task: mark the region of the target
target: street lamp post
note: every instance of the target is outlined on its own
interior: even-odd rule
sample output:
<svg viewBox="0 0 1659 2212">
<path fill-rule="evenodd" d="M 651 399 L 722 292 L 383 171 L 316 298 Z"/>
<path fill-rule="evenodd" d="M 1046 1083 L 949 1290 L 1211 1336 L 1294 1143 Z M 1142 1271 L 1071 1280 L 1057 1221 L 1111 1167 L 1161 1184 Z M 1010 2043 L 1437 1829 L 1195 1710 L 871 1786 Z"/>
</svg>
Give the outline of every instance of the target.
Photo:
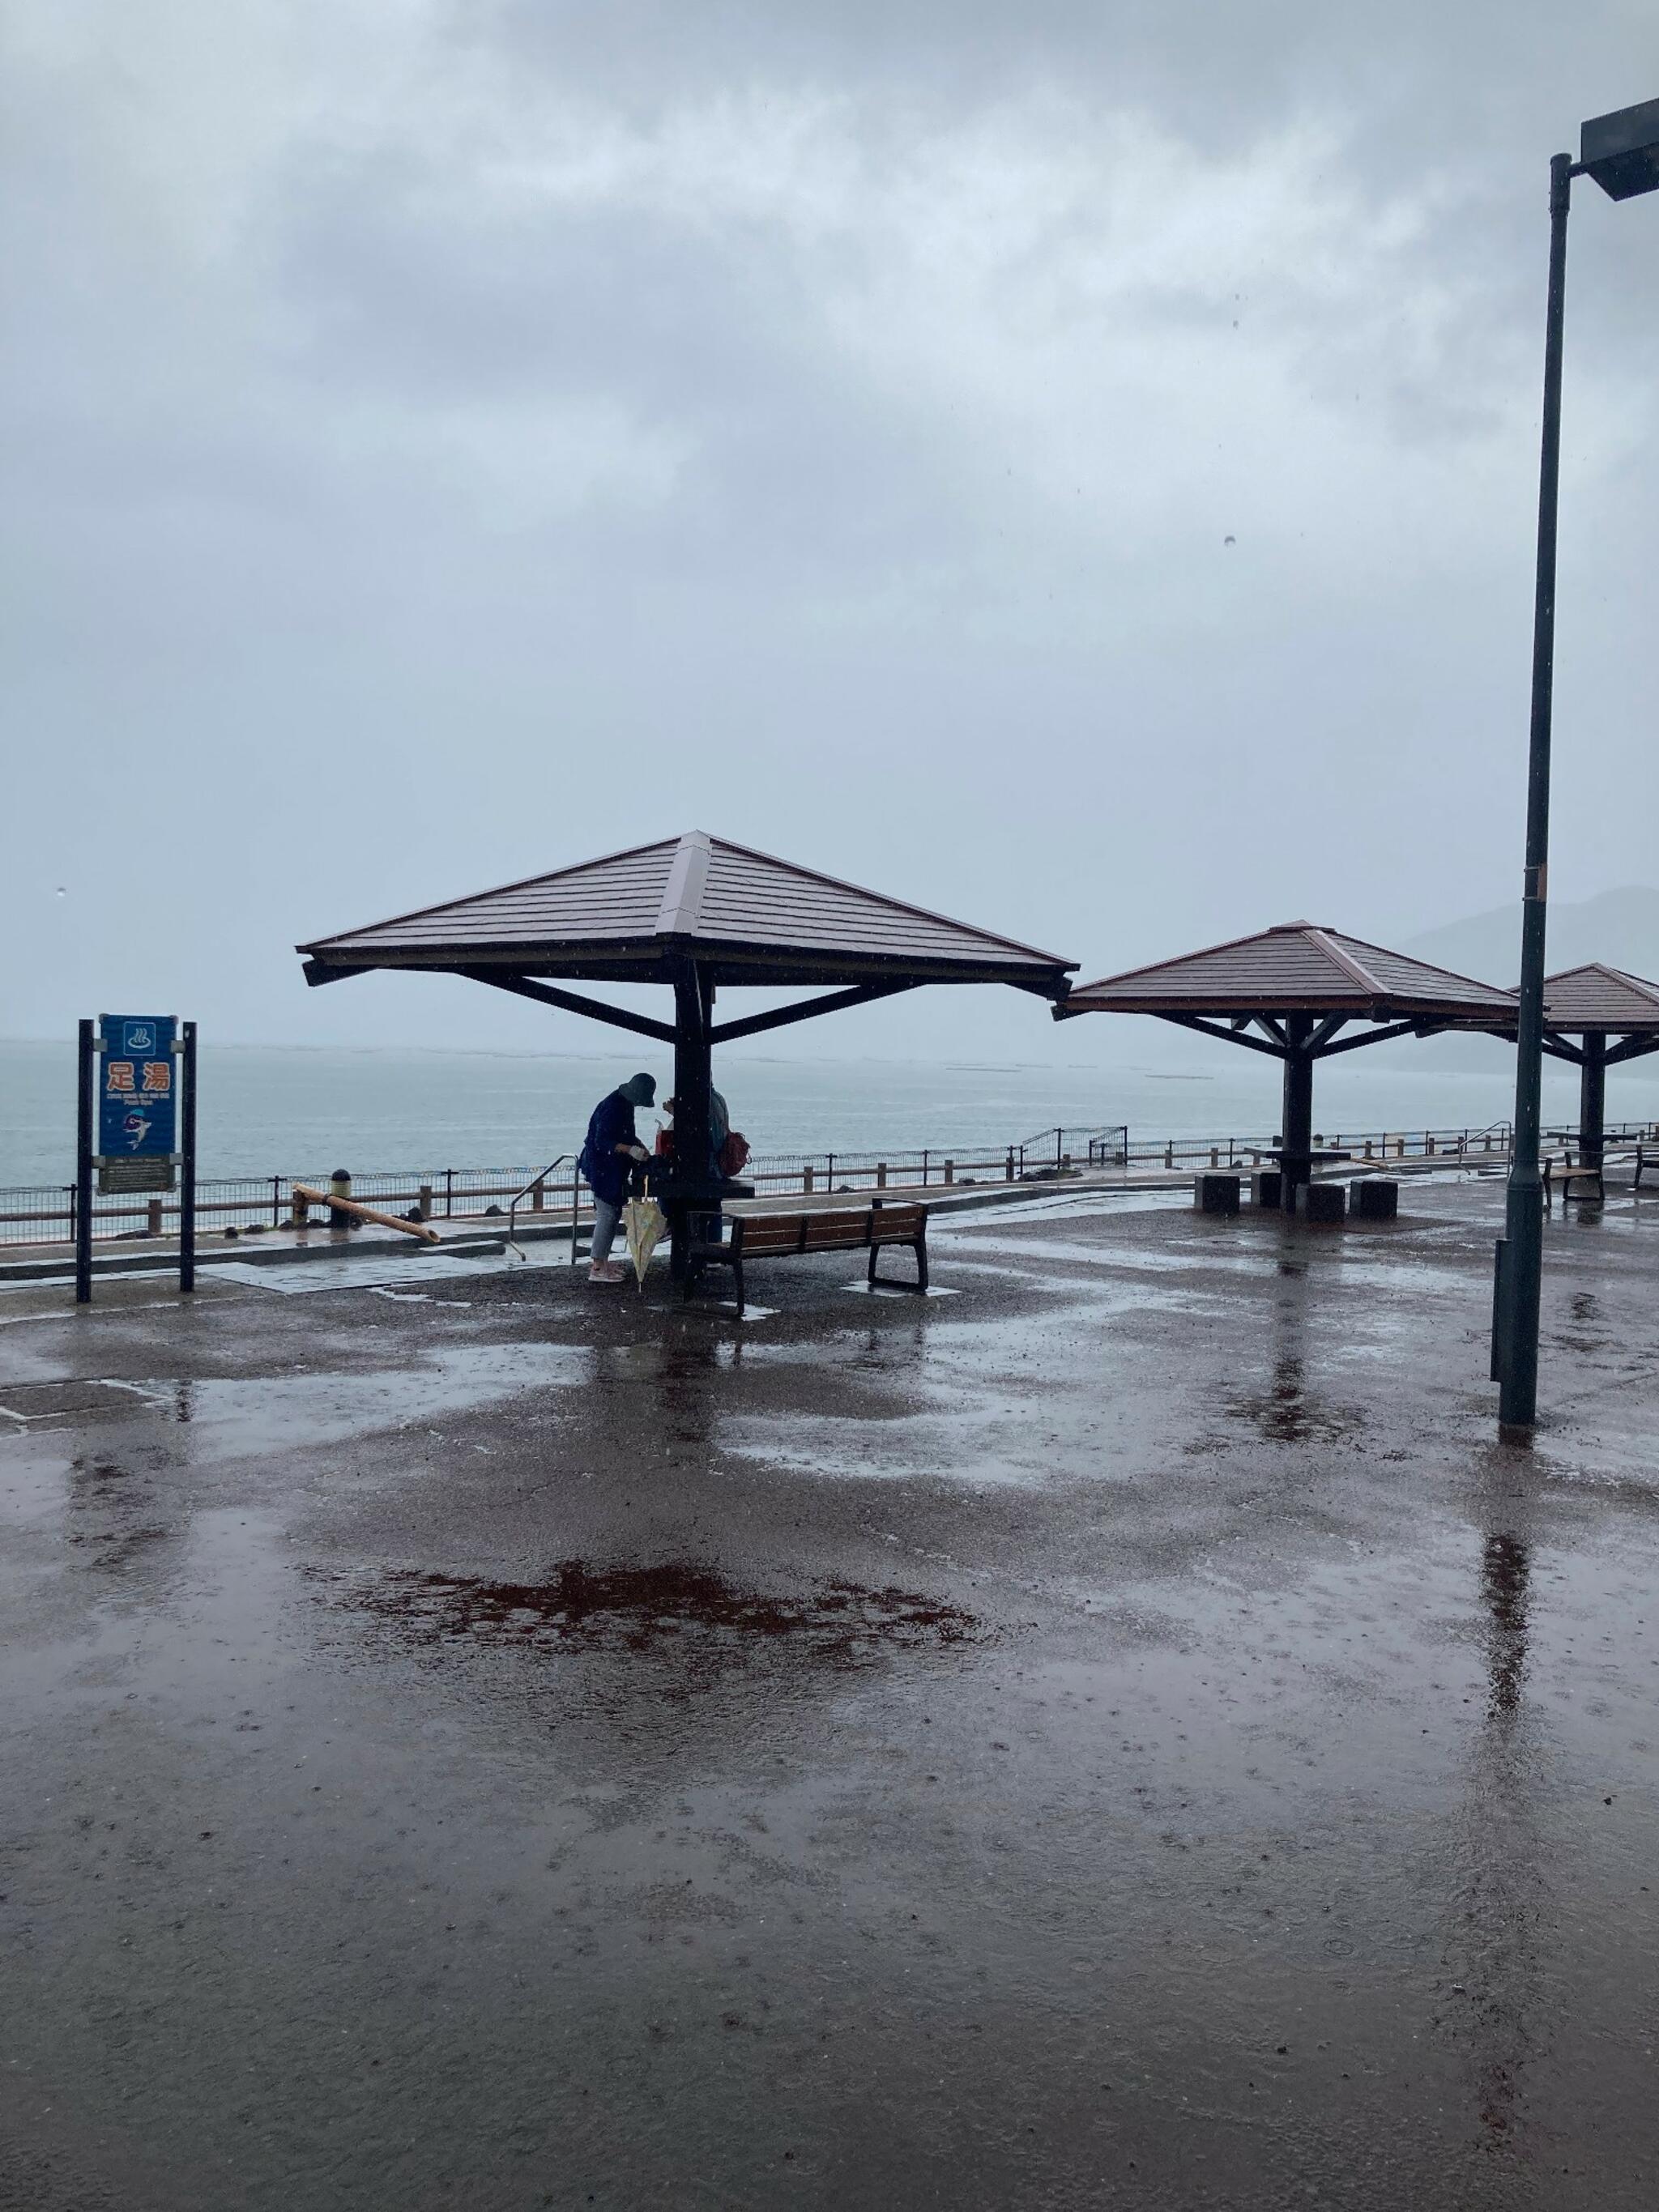
<svg viewBox="0 0 1659 2212">
<path fill-rule="evenodd" d="M 1544 380 L 1513 1159 L 1507 1192 L 1505 1235 L 1497 1246 L 1492 1369 L 1500 1386 L 1499 1425 L 1505 1431 L 1529 1432 L 1535 1420 L 1542 1243 L 1543 1200 L 1539 1155 L 1543 1029 L 1558 501 L 1566 231 L 1572 177 L 1588 174 L 1616 200 L 1659 189 L 1659 100 L 1585 122 L 1582 129 L 1580 161 L 1561 153 L 1551 161 L 1551 229 Z"/>
</svg>

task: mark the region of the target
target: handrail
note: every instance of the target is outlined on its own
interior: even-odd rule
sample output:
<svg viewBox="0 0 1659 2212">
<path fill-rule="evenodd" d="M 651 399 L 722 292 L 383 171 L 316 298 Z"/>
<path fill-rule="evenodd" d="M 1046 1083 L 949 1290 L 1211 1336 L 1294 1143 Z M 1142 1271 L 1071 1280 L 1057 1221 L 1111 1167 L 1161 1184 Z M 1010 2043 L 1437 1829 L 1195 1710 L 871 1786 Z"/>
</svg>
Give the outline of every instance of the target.
<svg viewBox="0 0 1659 2212">
<path fill-rule="evenodd" d="M 544 1184 L 548 1176 L 568 1161 L 575 1164 L 578 1155 L 562 1154 L 527 1182 L 511 1200 L 508 1211 L 508 1227 L 506 1242 L 522 1261 L 526 1256 L 516 1243 L 516 1212 L 519 1203 Z M 577 1196 L 580 1179 L 573 1176 L 573 1194 L 571 1230 L 571 1263 L 574 1265 L 577 1232 Z"/>
</svg>

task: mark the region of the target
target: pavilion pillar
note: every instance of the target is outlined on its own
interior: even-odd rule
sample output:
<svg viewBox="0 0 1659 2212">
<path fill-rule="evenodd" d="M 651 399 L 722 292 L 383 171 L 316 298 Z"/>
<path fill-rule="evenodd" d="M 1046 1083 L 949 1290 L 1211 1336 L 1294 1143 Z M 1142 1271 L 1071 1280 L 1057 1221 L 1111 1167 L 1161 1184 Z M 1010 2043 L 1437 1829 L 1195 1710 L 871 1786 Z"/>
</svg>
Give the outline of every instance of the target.
<svg viewBox="0 0 1659 2212">
<path fill-rule="evenodd" d="M 712 1056 L 710 1036 L 714 987 L 697 963 L 687 961 L 675 979 L 674 1110 L 674 1183 L 688 1189 L 702 1189 L 709 1184 Z M 698 1216 L 689 1206 L 675 1205 L 671 1211 L 671 1276 L 682 1282 L 687 1273 L 689 1249 L 696 1231 Z"/>
<path fill-rule="evenodd" d="M 1307 1047 L 1314 1028 L 1314 1017 L 1305 1013 L 1286 1014 L 1284 1024 L 1287 1042 L 1283 1074 L 1281 1204 L 1285 1213 L 1296 1212 L 1296 1190 L 1308 1182 L 1311 1173 L 1314 1054 Z"/>
<path fill-rule="evenodd" d="M 1607 1034 L 1600 1030 L 1583 1033 L 1582 1042 L 1579 1139 L 1580 1156 L 1584 1164 L 1601 1167 L 1604 1151 Z"/>
</svg>

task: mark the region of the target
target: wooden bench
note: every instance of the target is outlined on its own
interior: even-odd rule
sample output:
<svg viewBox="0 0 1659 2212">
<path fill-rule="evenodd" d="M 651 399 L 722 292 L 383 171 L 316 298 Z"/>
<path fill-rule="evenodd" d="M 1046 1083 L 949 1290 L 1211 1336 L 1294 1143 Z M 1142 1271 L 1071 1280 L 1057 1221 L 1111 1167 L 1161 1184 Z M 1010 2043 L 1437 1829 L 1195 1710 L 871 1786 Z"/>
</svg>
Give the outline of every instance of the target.
<svg viewBox="0 0 1659 2212">
<path fill-rule="evenodd" d="M 1553 1178 L 1559 1181 L 1564 1204 L 1575 1195 L 1582 1200 L 1591 1194 L 1583 1190 L 1575 1193 L 1571 1187 L 1575 1182 L 1595 1184 L 1594 1199 L 1599 1202 L 1604 1201 L 1605 1192 L 1601 1166 L 1595 1164 L 1576 1163 L 1565 1157 L 1558 1160 L 1547 1153 L 1542 1163 L 1542 1183 L 1547 1208 L 1553 1206 Z"/>
<path fill-rule="evenodd" d="M 702 1242 L 692 1246 L 684 1294 L 690 1299 L 700 1272 L 713 1265 L 730 1266 L 734 1274 L 738 1314 L 745 1306 L 744 1266 L 750 1261 L 803 1255 L 868 1249 L 868 1283 L 876 1285 L 878 1253 L 886 1246 L 908 1246 L 915 1253 L 917 1269 L 916 1292 L 927 1290 L 927 1211 L 921 1204 L 872 1206 L 855 1210 L 811 1210 L 789 1213 L 763 1213 L 731 1217 L 731 1237 L 725 1242 Z"/>
</svg>

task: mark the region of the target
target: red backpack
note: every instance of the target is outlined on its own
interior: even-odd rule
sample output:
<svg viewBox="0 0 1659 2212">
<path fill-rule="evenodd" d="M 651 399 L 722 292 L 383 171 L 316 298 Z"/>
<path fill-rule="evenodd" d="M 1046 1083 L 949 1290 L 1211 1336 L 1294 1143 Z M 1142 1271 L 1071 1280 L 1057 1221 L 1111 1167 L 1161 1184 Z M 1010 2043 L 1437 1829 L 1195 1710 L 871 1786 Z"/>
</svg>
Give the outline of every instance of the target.
<svg viewBox="0 0 1659 2212">
<path fill-rule="evenodd" d="M 728 1133 L 719 1154 L 719 1166 L 723 1177 L 730 1181 L 739 1176 L 751 1156 L 748 1139 L 739 1132 L 732 1130 Z"/>
</svg>

